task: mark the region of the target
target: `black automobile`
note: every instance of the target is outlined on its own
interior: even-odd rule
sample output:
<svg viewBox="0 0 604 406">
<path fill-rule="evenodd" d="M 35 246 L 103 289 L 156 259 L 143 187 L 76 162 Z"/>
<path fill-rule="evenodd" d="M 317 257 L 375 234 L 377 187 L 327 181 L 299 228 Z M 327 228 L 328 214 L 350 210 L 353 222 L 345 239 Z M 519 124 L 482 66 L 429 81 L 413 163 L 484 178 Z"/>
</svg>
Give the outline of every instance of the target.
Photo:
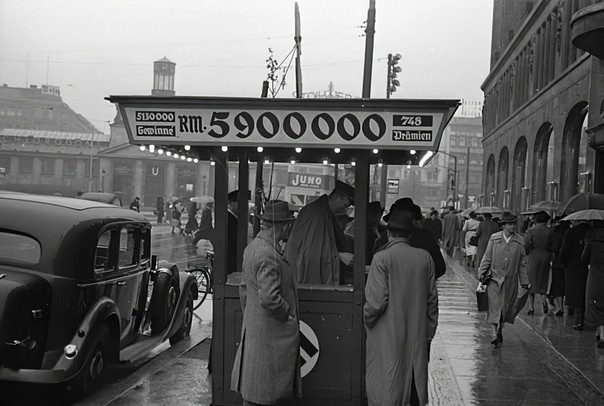
<svg viewBox="0 0 604 406">
<path fill-rule="evenodd" d="M 0 192 L 0 382 L 20 382 L 56 384 L 79 396 L 102 381 L 108 362 L 132 362 L 142 357 L 167 339 L 172 345 L 190 334 L 194 300 L 197 296 L 197 288 L 193 277 L 164 261 L 158 261 L 151 254 L 151 225 L 142 215 L 131 210 L 88 200 L 4 192 Z"/>
</svg>

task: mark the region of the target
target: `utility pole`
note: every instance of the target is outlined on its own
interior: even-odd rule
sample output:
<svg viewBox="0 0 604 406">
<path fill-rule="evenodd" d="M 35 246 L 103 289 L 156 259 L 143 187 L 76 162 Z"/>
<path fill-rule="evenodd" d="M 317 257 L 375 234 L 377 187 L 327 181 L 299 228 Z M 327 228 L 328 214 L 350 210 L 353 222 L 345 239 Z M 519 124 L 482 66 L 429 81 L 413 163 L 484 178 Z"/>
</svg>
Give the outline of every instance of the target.
<svg viewBox="0 0 604 406">
<path fill-rule="evenodd" d="M 362 98 L 371 98 L 371 86 L 372 66 L 374 42 L 375 24 L 375 0 L 370 0 L 369 11 L 368 9 L 367 25 L 365 30 L 366 36 L 365 52 L 363 81 L 362 94 Z"/>
<path fill-rule="evenodd" d="M 301 52 L 301 41 L 300 16 L 298 4 L 296 1 L 295 6 L 295 34 L 294 38 L 296 46 L 296 71 L 295 69 L 296 77 L 296 98 L 302 98 L 302 82 L 301 59 L 300 60 Z"/>
<path fill-rule="evenodd" d="M 90 145 L 91 143 L 90 153 L 90 157 L 89 178 L 89 182 L 88 191 L 91 192 L 92 190 L 92 185 L 93 161 L 93 157 L 94 149 L 93 151 L 94 135 L 94 129 L 92 129 L 91 134 L 91 138 Z"/>
<path fill-rule="evenodd" d="M 467 148 L 466 163 L 466 175 L 465 196 L 465 206 L 466 210 L 468 208 L 469 198 L 469 175 L 470 155 L 470 147 Z"/>
</svg>

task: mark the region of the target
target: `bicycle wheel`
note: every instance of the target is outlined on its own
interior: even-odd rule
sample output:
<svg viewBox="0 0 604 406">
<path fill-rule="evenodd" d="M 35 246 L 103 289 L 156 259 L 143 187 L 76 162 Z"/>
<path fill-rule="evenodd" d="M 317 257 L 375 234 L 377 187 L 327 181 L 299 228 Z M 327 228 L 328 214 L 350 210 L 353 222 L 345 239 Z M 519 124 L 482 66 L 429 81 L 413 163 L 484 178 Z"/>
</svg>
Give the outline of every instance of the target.
<svg viewBox="0 0 604 406">
<path fill-rule="evenodd" d="M 198 309 L 204 301 L 207 296 L 209 292 L 209 285 L 210 283 L 208 271 L 204 268 L 195 268 L 197 269 L 188 270 L 189 273 L 194 276 L 197 284 L 198 295 L 198 299 L 194 300 L 193 307 L 194 310 Z"/>
</svg>

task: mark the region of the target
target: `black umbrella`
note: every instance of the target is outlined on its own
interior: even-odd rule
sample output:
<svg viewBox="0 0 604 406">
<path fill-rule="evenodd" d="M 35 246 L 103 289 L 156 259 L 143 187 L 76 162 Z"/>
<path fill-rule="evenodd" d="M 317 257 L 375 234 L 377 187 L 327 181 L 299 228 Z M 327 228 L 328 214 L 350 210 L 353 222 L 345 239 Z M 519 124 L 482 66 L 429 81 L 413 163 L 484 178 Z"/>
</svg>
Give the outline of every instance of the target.
<svg viewBox="0 0 604 406">
<path fill-rule="evenodd" d="M 585 193 L 580 193 L 573 196 L 561 203 L 558 209 L 558 216 L 567 215 L 575 212 L 580 210 L 593 209 L 604 209 L 604 194 L 599 194 L 591 193 L 583 192 Z"/>
</svg>

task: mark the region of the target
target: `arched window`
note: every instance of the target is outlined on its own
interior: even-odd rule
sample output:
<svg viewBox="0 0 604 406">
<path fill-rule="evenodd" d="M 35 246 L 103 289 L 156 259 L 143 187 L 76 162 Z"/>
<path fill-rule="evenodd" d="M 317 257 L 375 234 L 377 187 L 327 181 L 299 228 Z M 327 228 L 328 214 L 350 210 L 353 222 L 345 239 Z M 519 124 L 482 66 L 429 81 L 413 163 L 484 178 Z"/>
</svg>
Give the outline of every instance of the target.
<svg viewBox="0 0 604 406">
<path fill-rule="evenodd" d="M 511 209 L 516 212 L 523 208 L 521 205 L 522 201 L 522 190 L 525 185 L 526 164 L 528 145 L 525 137 L 523 136 L 517 141 L 514 152 L 512 175 Z"/>
<path fill-rule="evenodd" d="M 579 174 L 586 171 L 586 159 L 588 144 L 587 136 L 586 132 L 588 104 L 585 102 L 581 102 L 573 107 L 569 113 L 565 124 L 562 145 L 560 200 L 565 200 L 578 192 Z"/>
<path fill-rule="evenodd" d="M 532 190 L 533 194 L 532 203 L 544 200 L 546 200 L 545 194 L 548 172 L 548 161 L 550 142 L 550 138 L 553 128 L 551 124 L 547 122 L 542 125 L 538 130 L 534 146 Z M 549 168 L 551 168 L 553 179 L 553 165 Z M 553 164 L 553 157 L 549 159 Z M 553 153 L 553 144 L 552 146 L 552 155 Z"/>
<path fill-rule="evenodd" d="M 495 192 L 495 161 L 494 156 L 495 155 L 491 154 L 488 159 L 487 166 L 486 183 L 485 192 L 485 196 L 484 205 L 487 206 L 492 205 L 491 197 Z"/>
<path fill-rule="evenodd" d="M 497 183 L 497 196 L 496 201 L 499 206 L 503 205 L 504 199 L 504 191 L 508 189 L 508 183 L 509 161 L 509 155 L 507 147 L 505 147 L 501 150 L 500 154 L 498 166 Z"/>
</svg>

